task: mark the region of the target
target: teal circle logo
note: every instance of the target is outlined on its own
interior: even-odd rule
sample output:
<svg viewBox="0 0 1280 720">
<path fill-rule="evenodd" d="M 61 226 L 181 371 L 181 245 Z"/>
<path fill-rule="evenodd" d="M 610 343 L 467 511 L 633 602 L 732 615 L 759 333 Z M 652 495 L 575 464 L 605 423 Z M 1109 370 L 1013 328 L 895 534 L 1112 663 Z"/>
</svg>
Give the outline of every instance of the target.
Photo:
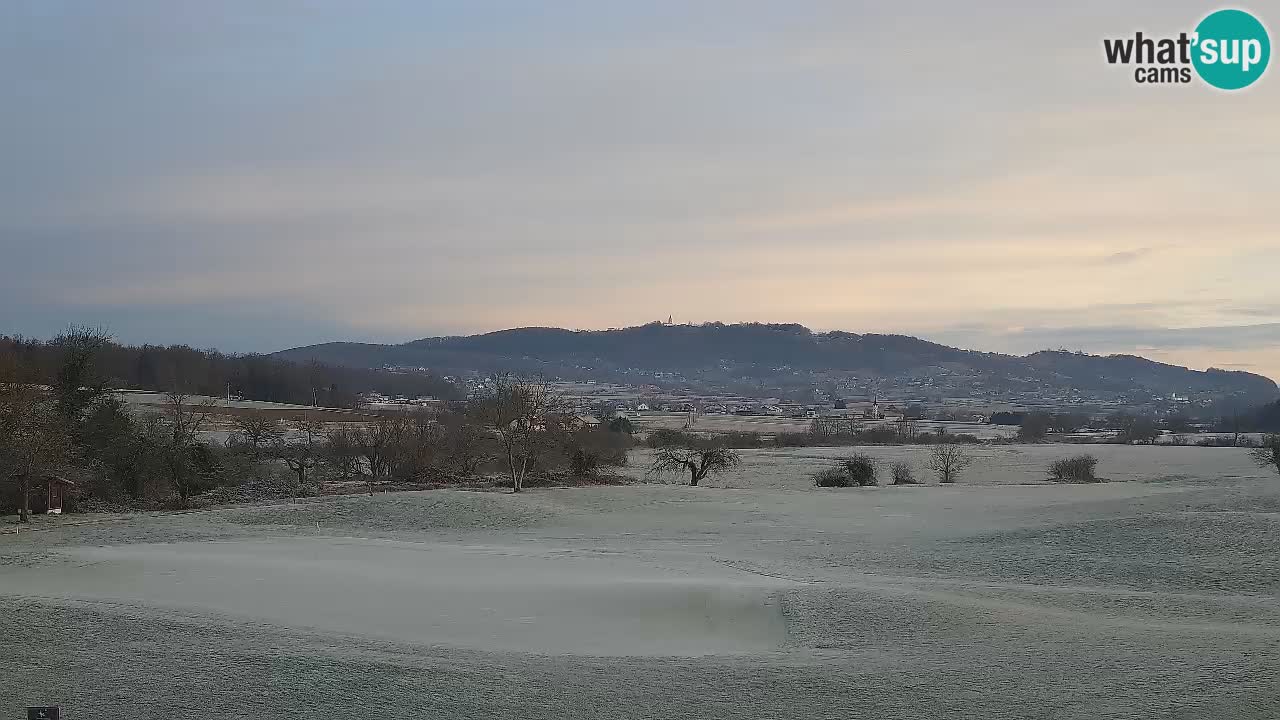
<svg viewBox="0 0 1280 720">
<path fill-rule="evenodd" d="M 1259 20 L 1247 12 L 1235 9 L 1224 9 L 1211 13 L 1197 25 L 1192 62 L 1202 80 L 1214 87 L 1225 90 L 1236 90 L 1249 86 L 1258 80 L 1266 69 L 1270 56 L 1270 41 L 1266 29 Z"/>
</svg>

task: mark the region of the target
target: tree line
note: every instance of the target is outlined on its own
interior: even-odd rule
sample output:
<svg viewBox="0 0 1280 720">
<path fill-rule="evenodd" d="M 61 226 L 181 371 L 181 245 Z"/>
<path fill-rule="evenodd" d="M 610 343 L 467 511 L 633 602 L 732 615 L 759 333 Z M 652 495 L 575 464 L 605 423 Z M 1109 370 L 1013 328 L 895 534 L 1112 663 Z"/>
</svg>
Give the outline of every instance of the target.
<svg viewBox="0 0 1280 720">
<path fill-rule="evenodd" d="M 1120 411 L 1110 414 L 1100 424 L 1111 432 L 1108 441 L 1117 444 L 1154 445 L 1165 432 L 1169 433 L 1168 444 L 1179 445 L 1191 444 L 1189 436 L 1199 429 L 1187 415 L 1174 414 L 1159 418 L 1153 416 Z M 1018 422 L 1017 441 L 1034 443 L 1047 440 L 1051 433 L 1076 433 L 1090 424 L 1090 416 L 1079 413 L 1051 413 L 1044 410 L 1004 414 L 1010 417 L 1016 416 Z M 1206 446 L 1251 447 L 1254 441 L 1245 434 L 1251 432 L 1274 432 L 1277 428 L 1275 424 L 1267 421 L 1271 406 L 1265 406 L 1259 410 L 1249 414 L 1238 414 L 1217 419 L 1209 428 L 1212 433 L 1225 433 L 1226 437 L 1211 435 L 1199 439 L 1196 444 Z M 1280 412 L 1280 403 L 1277 403 L 1275 412 Z"/>
<path fill-rule="evenodd" d="M 201 350 L 181 345 L 159 346 L 153 345 L 131 346 L 113 342 L 105 333 L 92 329 L 74 327 L 48 342 L 19 336 L 0 336 L 0 362 L 21 367 L 38 382 L 51 385 L 64 367 L 70 354 L 79 353 L 82 363 L 87 347 L 92 346 L 93 376 L 81 379 L 101 387 L 166 392 L 176 390 L 195 395 L 222 396 L 230 394 L 250 400 L 344 408 L 355 407 L 361 393 L 375 391 L 388 395 L 429 396 L 445 400 L 461 399 L 462 393 L 456 385 L 436 375 L 336 366 L 317 363 L 302 364 L 263 355 L 223 353 L 215 350 Z"/>
<path fill-rule="evenodd" d="M 1134 444 L 1150 444 L 1163 431 L 1175 434 L 1189 434 L 1200 430 L 1237 435 L 1252 432 L 1269 433 L 1280 432 L 1280 400 L 1249 409 L 1219 408 L 1223 413 L 1197 417 L 1184 412 L 1176 412 L 1158 417 L 1154 415 L 1136 412 L 1118 411 L 1102 416 L 1082 412 L 1016 411 L 995 412 L 989 417 L 992 425 L 1019 426 L 1019 438 L 1037 441 L 1049 433 L 1072 433 L 1091 427 L 1118 432 L 1117 440 Z"/>
</svg>

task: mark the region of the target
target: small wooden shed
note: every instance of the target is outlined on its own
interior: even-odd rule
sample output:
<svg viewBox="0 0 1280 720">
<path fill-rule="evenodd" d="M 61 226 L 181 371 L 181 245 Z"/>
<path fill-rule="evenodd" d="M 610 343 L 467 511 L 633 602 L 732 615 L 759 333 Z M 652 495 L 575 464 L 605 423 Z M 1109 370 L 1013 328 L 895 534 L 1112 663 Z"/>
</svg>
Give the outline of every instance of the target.
<svg viewBox="0 0 1280 720">
<path fill-rule="evenodd" d="M 68 495 L 75 491 L 76 483 L 64 477 L 50 474 L 45 476 L 38 482 L 32 484 L 30 495 L 30 506 L 32 514 L 61 514 Z"/>
</svg>

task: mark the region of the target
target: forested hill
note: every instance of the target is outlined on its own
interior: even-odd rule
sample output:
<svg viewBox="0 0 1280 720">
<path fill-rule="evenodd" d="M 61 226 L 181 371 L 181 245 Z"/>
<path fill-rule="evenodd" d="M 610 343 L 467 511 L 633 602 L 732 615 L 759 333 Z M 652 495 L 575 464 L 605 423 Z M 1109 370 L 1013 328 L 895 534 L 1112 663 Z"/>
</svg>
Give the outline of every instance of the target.
<svg viewBox="0 0 1280 720">
<path fill-rule="evenodd" d="M 555 328 L 520 328 L 472 336 L 428 338 L 397 345 L 330 343 L 281 351 L 275 356 L 299 362 L 318 361 L 355 367 L 423 367 L 442 373 L 501 370 L 534 371 L 560 377 L 607 379 L 673 376 L 674 381 L 785 387 L 837 381 L 851 377 L 874 387 L 926 387 L 945 393 L 1035 393 L 1051 397 L 1082 395 L 1090 398 L 1189 395 L 1204 398 L 1243 398 L 1264 403 L 1278 396 L 1274 381 L 1252 373 L 1212 369 L 1199 371 L 1128 355 L 1102 356 L 1047 350 L 1023 357 L 958 349 L 908 336 L 838 332 L 816 333 L 796 324 L 736 324 L 670 325 L 655 323 L 642 326 L 600 331 L 578 331 Z"/>
<path fill-rule="evenodd" d="M 98 383 L 105 387 L 166 391 L 176 389 L 201 395 L 222 396 L 229 391 L 246 399 L 299 404 L 318 404 L 330 407 L 353 407 L 358 394 L 370 391 L 409 396 L 429 395 L 443 399 L 458 399 L 461 395 L 459 388 L 432 373 L 396 373 L 378 369 L 319 362 L 297 363 L 282 357 L 228 354 L 182 346 L 127 346 L 100 339 L 95 341 L 94 368 Z M 65 349 L 61 339 L 46 342 L 0 335 L 0 368 L 22 367 L 38 382 L 52 383 L 64 361 Z"/>
</svg>

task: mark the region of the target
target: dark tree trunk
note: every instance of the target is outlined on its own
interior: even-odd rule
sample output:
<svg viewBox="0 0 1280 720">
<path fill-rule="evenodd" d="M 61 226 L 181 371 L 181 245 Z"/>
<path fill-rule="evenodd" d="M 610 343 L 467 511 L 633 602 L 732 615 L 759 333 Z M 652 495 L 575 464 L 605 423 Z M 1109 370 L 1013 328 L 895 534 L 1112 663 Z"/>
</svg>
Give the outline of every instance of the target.
<svg viewBox="0 0 1280 720">
<path fill-rule="evenodd" d="M 140 498 L 142 494 L 142 478 L 137 475 L 131 475 L 126 483 L 126 490 L 132 500 L 136 500 Z"/>
<path fill-rule="evenodd" d="M 29 474 L 24 474 L 20 477 L 19 484 L 20 491 L 19 506 L 19 521 L 22 523 L 28 523 L 30 514 L 30 483 Z"/>
</svg>

